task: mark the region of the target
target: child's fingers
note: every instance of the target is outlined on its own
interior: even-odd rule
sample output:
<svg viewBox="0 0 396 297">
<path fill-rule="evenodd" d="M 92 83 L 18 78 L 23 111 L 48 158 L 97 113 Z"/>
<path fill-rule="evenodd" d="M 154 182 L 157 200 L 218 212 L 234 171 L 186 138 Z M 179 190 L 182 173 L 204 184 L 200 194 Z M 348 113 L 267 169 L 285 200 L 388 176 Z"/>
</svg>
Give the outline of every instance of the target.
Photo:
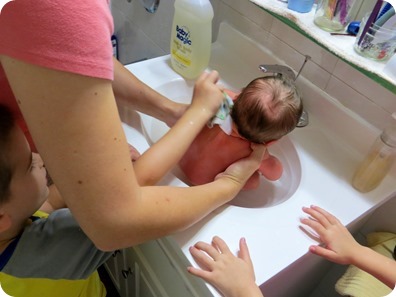
<svg viewBox="0 0 396 297">
<path fill-rule="evenodd" d="M 337 262 L 336 259 L 337 254 L 333 251 L 329 249 L 319 246 L 310 246 L 309 250 L 313 253 L 324 258 L 333 262 Z"/>
<path fill-rule="evenodd" d="M 311 208 L 322 214 L 331 224 L 337 224 L 341 222 L 336 218 L 336 217 L 325 210 L 317 206 L 313 205 L 312 204 Z"/>
<path fill-rule="evenodd" d="M 208 282 L 211 280 L 211 275 L 209 271 L 203 270 L 202 270 L 191 266 L 187 268 L 188 272 L 191 273 L 191 274 L 201 278 Z"/>
<path fill-rule="evenodd" d="M 326 228 L 319 222 L 309 218 L 303 218 L 300 220 L 302 224 L 309 226 L 311 228 L 316 232 L 317 232 L 320 237 L 322 237 L 325 232 L 326 232 Z"/>
<path fill-rule="evenodd" d="M 191 246 L 189 250 L 192 256 L 199 266 L 204 269 L 212 271 L 213 262 L 213 259 L 194 246 Z"/>
<path fill-rule="evenodd" d="M 208 255 L 214 260 L 217 260 L 219 257 L 220 253 L 218 249 L 212 245 L 205 242 L 199 241 L 201 242 L 197 242 L 194 246 L 195 248 L 204 252 Z"/>
<path fill-rule="evenodd" d="M 331 224 L 327 218 L 327 217 L 317 210 L 311 207 L 303 207 L 303 211 L 308 214 L 313 218 L 319 222 L 323 227 L 327 228 L 332 225 Z M 311 221 L 313 221 L 312 219 Z"/>
<path fill-rule="evenodd" d="M 217 236 L 214 236 L 212 240 L 212 245 L 220 251 L 220 253 L 230 253 L 229 247 L 228 246 L 225 242 L 224 240 Z"/>
<path fill-rule="evenodd" d="M 238 257 L 244 260 L 244 261 L 249 263 L 252 264 L 250 254 L 245 238 L 241 238 L 239 242 L 239 250 L 240 248 L 238 255 L 240 256 Z"/>
</svg>

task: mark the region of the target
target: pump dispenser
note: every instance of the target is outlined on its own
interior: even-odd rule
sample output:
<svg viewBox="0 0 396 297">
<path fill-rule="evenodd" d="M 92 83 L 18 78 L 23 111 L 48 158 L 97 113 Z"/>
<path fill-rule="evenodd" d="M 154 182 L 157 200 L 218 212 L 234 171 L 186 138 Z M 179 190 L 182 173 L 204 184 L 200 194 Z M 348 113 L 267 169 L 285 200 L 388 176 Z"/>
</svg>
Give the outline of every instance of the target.
<svg viewBox="0 0 396 297">
<path fill-rule="evenodd" d="M 396 158 L 396 122 L 393 122 L 392 125 L 384 129 L 379 137 L 375 141 L 368 154 L 358 168 L 352 180 L 352 185 L 359 191 L 364 193 L 375 189 L 381 182 L 391 168 Z M 396 121 L 396 112 L 391 115 Z"/>
<path fill-rule="evenodd" d="M 212 6 L 209 0 L 176 0 L 174 4 L 175 11 L 172 28 L 170 45 L 171 63 L 173 69 L 182 76 L 188 79 L 193 79 L 199 76 L 208 65 L 210 57 L 212 33 L 212 20 L 214 15 Z"/>
</svg>

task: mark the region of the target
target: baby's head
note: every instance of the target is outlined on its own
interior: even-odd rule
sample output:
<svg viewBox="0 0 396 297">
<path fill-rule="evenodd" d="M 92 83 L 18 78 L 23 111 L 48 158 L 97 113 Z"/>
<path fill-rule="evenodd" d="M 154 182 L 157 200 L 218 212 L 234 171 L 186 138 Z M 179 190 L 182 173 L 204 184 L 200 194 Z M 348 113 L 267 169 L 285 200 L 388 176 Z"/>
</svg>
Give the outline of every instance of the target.
<svg viewBox="0 0 396 297">
<path fill-rule="evenodd" d="M 257 143 L 268 143 L 271 141 L 279 139 L 293 130 L 296 126 L 302 113 L 303 107 L 301 99 L 294 82 L 286 78 L 275 76 L 268 76 L 255 79 L 247 85 L 235 100 L 231 115 L 240 135 L 250 141 Z"/>
<path fill-rule="evenodd" d="M 15 122 L 11 113 L 8 108 L 0 104 L 0 230 L 5 230 L 4 226 L 24 226 L 20 224 L 32 215 L 45 201 L 48 195 L 48 191 L 46 173 L 43 163 L 39 155 L 31 152 L 30 147 L 22 131 Z"/>
</svg>

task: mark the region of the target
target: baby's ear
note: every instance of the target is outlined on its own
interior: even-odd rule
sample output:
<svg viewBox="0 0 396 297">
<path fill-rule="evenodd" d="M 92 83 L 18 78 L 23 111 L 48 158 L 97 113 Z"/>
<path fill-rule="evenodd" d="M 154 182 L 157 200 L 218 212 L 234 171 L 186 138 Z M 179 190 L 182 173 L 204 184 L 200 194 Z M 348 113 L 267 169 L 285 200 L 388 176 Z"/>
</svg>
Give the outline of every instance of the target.
<svg viewBox="0 0 396 297">
<path fill-rule="evenodd" d="M 12 221 L 9 215 L 4 210 L 0 208 L 0 233 L 7 231 L 11 226 L 12 225 Z"/>
</svg>

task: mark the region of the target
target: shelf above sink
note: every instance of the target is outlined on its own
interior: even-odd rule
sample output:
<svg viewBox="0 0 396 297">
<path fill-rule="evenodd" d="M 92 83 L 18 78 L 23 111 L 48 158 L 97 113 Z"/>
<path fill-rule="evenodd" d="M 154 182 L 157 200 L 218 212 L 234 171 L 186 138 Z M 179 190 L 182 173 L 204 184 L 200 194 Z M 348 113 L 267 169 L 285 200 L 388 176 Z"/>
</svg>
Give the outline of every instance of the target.
<svg viewBox="0 0 396 297">
<path fill-rule="evenodd" d="M 392 92 L 396 94 L 396 81 L 389 76 L 385 74 L 383 70 L 386 64 L 385 62 L 379 62 L 371 60 L 361 56 L 355 52 L 353 48 L 355 37 L 347 36 L 331 36 L 330 33 L 323 30 L 316 26 L 313 22 L 315 10 L 315 6 L 309 13 L 300 13 L 287 9 L 287 3 L 274 0 L 250 0 L 250 1 L 281 21 L 332 53 L 356 69 Z"/>
</svg>

